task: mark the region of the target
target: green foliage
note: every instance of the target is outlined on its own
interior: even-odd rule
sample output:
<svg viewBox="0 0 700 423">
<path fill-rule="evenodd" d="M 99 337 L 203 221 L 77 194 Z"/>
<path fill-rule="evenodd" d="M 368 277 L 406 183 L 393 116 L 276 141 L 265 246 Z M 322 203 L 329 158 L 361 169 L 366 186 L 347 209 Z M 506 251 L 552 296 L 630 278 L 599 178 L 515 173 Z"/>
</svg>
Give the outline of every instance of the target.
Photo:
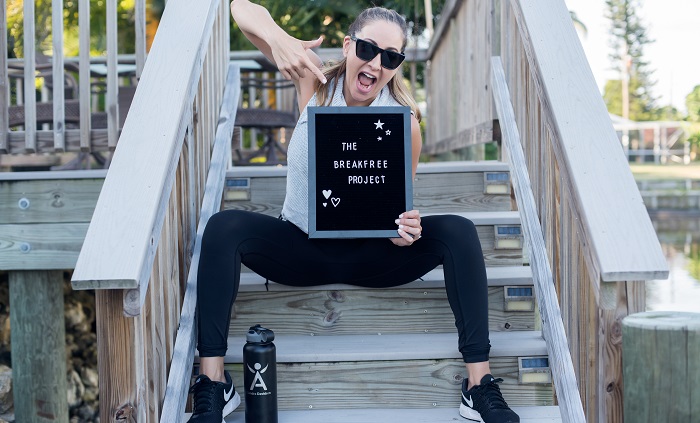
<svg viewBox="0 0 700 423">
<path fill-rule="evenodd" d="M 636 121 L 646 121 L 658 119 L 659 114 L 659 109 L 658 109 L 648 102 L 642 101 L 639 95 L 641 91 L 641 82 L 636 78 L 631 78 L 629 84 L 629 96 L 630 100 L 629 115 L 629 119 Z M 609 112 L 617 115 L 622 116 L 622 81 L 618 80 L 607 80 L 604 89 L 603 97 Z"/>
<path fill-rule="evenodd" d="M 615 69 L 623 70 L 628 64 L 629 68 L 629 87 L 630 118 L 634 120 L 647 120 L 654 119 L 657 113 L 655 104 L 656 100 L 651 91 L 656 82 L 652 80 L 653 72 L 644 57 L 644 47 L 653 42 L 648 36 L 645 27 L 636 12 L 640 6 L 640 0 L 606 0 L 606 16 L 611 22 L 611 34 L 610 45 L 612 52 L 609 56 Z M 607 81 L 604 96 L 609 112 L 617 114 L 622 114 L 622 104 L 621 85 L 620 81 Z M 626 63 L 626 53 L 629 57 L 629 64 Z"/>
<path fill-rule="evenodd" d="M 700 122 L 700 85 L 696 85 L 692 91 L 686 96 L 685 103 L 687 108 L 688 114 L 688 120 L 692 122 Z"/>
<path fill-rule="evenodd" d="M 406 17 L 413 35 L 420 34 L 424 28 L 425 19 L 424 2 L 413 0 L 370 1 L 364 0 L 351 2 L 343 0 L 260 0 L 255 2 L 267 9 L 277 24 L 294 37 L 304 40 L 313 40 L 324 34 L 325 40 L 322 46 L 327 48 L 340 47 L 348 27 L 359 13 L 367 7 L 380 6 L 395 9 L 399 13 Z M 236 24 L 232 22 L 231 35 L 231 50 L 245 50 L 254 49 L 254 46 L 243 37 Z M 431 0 L 434 16 L 439 14 L 443 3 L 436 0 Z"/>
<path fill-rule="evenodd" d="M 129 54 L 134 53 L 135 38 L 134 21 L 134 0 L 117 0 L 118 30 L 118 54 Z M 35 38 L 37 51 L 47 55 L 52 55 L 52 17 L 51 0 L 34 0 L 35 12 Z M 91 55 L 102 55 L 106 50 L 106 0 L 91 0 L 90 9 Z M 17 57 L 23 57 L 24 23 L 24 15 L 23 10 L 24 0 L 7 0 L 7 19 L 8 37 L 13 45 L 13 54 Z M 65 0 L 63 13 L 64 21 L 64 56 L 75 56 L 79 54 L 78 45 L 79 30 L 78 25 L 78 0 Z"/>
</svg>

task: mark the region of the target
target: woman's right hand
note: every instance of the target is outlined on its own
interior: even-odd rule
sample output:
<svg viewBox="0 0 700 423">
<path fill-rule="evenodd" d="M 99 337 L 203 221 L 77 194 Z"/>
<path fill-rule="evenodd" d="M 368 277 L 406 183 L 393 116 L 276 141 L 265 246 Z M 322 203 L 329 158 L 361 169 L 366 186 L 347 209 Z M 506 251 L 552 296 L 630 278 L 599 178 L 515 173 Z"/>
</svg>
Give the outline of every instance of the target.
<svg viewBox="0 0 700 423">
<path fill-rule="evenodd" d="M 230 6 L 232 16 L 245 36 L 270 60 L 276 65 L 284 78 L 297 82 L 308 75 L 306 73 L 309 69 L 318 80 L 325 84 L 327 80 L 320 69 L 320 59 L 318 64 L 311 60 L 310 55 L 314 57 L 314 53 L 308 53 L 308 50 L 320 46 L 323 40 L 323 36 L 311 41 L 305 41 L 299 40 L 287 34 L 283 29 L 279 27 L 264 7 L 246 0 L 232 0 Z"/>
<path fill-rule="evenodd" d="M 311 61 L 307 53 L 307 50 L 320 46 L 323 41 L 323 36 L 311 41 L 302 41 L 283 33 L 274 41 L 270 43 L 271 53 L 275 63 L 283 76 L 287 79 L 296 81 L 302 78 L 306 77 L 306 70 L 311 71 L 324 85 L 327 81 L 319 67 Z"/>
</svg>

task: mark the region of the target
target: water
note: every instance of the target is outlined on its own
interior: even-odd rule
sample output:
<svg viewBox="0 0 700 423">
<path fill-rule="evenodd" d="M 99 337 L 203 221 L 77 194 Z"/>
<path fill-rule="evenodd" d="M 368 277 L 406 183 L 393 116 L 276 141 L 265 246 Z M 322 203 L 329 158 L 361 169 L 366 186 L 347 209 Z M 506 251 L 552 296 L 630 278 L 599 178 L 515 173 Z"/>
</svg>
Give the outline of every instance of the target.
<svg viewBox="0 0 700 423">
<path fill-rule="evenodd" d="M 652 216 L 652 221 L 669 266 L 669 277 L 665 280 L 648 281 L 646 285 L 646 307 L 648 311 L 683 311 L 700 312 L 700 213 L 659 213 Z"/>
</svg>

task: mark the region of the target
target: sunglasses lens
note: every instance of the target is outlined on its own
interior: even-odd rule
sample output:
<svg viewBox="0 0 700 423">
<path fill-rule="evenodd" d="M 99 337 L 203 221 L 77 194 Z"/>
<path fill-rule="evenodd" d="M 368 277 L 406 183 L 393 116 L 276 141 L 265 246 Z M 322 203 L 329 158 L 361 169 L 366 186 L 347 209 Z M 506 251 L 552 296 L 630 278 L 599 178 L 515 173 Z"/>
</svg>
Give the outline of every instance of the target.
<svg viewBox="0 0 700 423">
<path fill-rule="evenodd" d="M 384 51 L 381 56 L 381 62 L 384 67 L 391 70 L 395 69 L 404 61 L 404 56 L 398 53 L 390 51 Z"/>
<path fill-rule="evenodd" d="M 358 39 L 356 42 L 356 55 L 361 59 L 366 61 L 370 61 L 374 59 L 379 52 L 377 47 L 370 43 L 366 41 Z"/>
</svg>

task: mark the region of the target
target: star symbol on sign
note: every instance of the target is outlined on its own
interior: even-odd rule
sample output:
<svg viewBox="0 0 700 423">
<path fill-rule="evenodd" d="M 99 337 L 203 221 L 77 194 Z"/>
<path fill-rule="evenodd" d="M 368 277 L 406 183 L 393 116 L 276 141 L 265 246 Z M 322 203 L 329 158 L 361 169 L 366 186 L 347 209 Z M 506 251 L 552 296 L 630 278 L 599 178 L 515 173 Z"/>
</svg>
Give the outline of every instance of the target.
<svg viewBox="0 0 700 423">
<path fill-rule="evenodd" d="M 391 131 L 390 130 L 386 130 L 386 135 L 390 135 L 391 133 Z"/>
<path fill-rule="evenodd" d="M 385 123 L 382 123 L 379 119 L 378 122 L 374 123 L 375 125 L 375 129 L 383 129 L 383 124 Z"/>
<path fill-rule="evenodd" d="M 382 137 L 380 136 L 376 139 L 379 141 L 383 140 L 382 139 Z"/>
</svg>

